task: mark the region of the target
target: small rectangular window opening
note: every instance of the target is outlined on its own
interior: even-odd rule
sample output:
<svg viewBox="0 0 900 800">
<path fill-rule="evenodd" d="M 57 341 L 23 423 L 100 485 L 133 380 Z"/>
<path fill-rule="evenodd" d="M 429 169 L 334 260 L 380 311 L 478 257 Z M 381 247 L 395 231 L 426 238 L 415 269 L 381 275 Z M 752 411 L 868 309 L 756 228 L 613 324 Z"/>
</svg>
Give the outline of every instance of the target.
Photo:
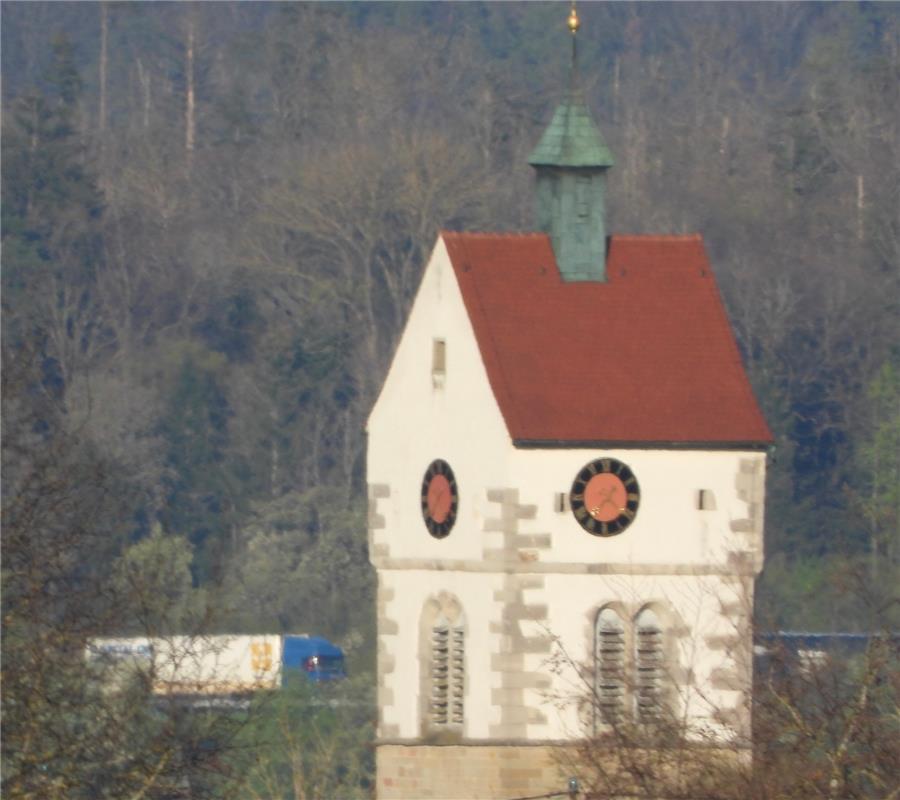
<svg viewBox="0 0 900 800">
<path fill-rule="evenodd" d="M 697 493 L 697 510 L 716 510 L 715 494 L 710 490 L 706 489 L 700 489 Z"/>
<path fill-rule="evenodd" d="M 579 176 L 576 181 L 577 213 L 580 220 L 586 220 L 590 213 L 590 190 L 591 178 L 587 176 Z"/>
<path fill-rule="evenodd" d="M 554 508 L 557 513 L 563 513 L 569 510 L 569 497 L 567 493 L 563 492 L 556 492 L 554 498 Z"/>
<path fill-rule="evenodd" d="M 446 375 L 446 341 L 443 339 L 433 338 L 432 359 L 432 378 L 434 386 L 443 386 Z"/>
</svg>

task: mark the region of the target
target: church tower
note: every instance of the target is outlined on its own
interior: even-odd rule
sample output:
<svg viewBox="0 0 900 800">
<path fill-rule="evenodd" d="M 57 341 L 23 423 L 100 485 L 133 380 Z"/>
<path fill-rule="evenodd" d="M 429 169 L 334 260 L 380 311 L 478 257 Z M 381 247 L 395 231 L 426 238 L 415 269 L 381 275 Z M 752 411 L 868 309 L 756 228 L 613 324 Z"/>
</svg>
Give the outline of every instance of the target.
<svg viewBox="0 0 900 800">
<path fill-rule="evenodd" d="M 378 684 L 377 794 L 378 798 L 496 800 L 566 791 L 558 755 L 586 736 L 607 736 L 621 722 L 651 728 L 668 715 L 683 720 L 688 733 L 733 749 L 748 742 L 753 581 L 761 566 L 766 451 L 772 439 L 749 385 L 700 235 L 607 235 L 604 216 L 605 175 L 613 160 L 579 92 L 574 48 L 569 89 L 530 159 L 537 173 L 537 233 L 439 233 L 384 385 L 368 421 L 369 550 L 377 574 Z"/>
</svg>

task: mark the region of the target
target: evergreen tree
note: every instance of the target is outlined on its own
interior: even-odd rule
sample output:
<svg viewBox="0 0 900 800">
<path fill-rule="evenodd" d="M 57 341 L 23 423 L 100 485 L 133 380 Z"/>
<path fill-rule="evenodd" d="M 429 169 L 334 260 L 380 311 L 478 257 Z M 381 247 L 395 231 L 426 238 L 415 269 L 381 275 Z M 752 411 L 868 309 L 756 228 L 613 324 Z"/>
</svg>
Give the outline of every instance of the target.
<svg viewBox="0 0 900 800">
<path fill-rule="evenodd" d="M 39 342 L 50 369 L 64 387 L 80 357 L 86 354 L 102 335 L 94 318 L 93 280 L 101 255 L 99 222 L 102 212 L 102 197 L 86 164 L 86 151 L 76 127 L 82 87 L 69 41 L 63 35 L 53 42 L 53 59 L 45 77 L 45 91 L 34 91 L 16 100 L 6 122 L 3 138 L 2 215 L 4 261 L 3 278 L 4 329 L 7 334 Z"/>
</svg>

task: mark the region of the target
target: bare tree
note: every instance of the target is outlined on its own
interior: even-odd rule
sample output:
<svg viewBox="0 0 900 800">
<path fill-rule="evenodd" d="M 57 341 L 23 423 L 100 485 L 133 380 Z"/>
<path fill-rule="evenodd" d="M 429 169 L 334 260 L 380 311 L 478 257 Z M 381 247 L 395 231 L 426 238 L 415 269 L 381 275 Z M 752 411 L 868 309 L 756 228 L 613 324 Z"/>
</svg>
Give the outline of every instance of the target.
<svg viewBox="0 0 900 800">
<path fill-rule="evenodd" d="M 110 798 L 137 797 L 208 796 L 221 782 L 215 762 L 233 735 L 233 721 L 187 715 L 175 704 L 163 706 L 152 701 L 149 685 L 138 680 L 108 692 L 108 676 L 92 667 L 85 658 L 89 639 L 100 634 L 177 627 L 182 630 L 200 630 L 208 622 L 201 596 L 194 597 L 188 567 L 191 556 L 185 540 L 161 536 L 150 546 L 127 547 L 131 496 L 114 462 L 102 457 L 62 411 L 55 396 L 43 383 L 39 360 L 21 351 L 6 351 L 4 357 L 2 565 L 3 795 L 10 798 Z"/>
<path fill-rule="evenodd" d="M 870 636 L 821 638 L 826 644 L 807 643 L 800 637 L 771 636 L 758 638 L 753 691 L 747 693 L 743 713 L 753 720 L 752 732 L 690 723 L 679 710 L 684 705 L 675 694 L 657 696 L 652 715 L 631 715 L 629 703 L 610 704 L 610 686 L 615 685 L 628 699 L 643 696 L 643 678 L 604 674 L 601 652 L 590 663 L 575 665 L 563 653 L 558 667 L 581 675 L 581 695 L 577 698 L 585 724 L 584 737 L 558 752 L 565 773 L 578 776 L 585 800 L 621 797 L 676 800 L 810 800 L 884 800 L 900 796 L 900 748 L 896 734 L 900 700 L 900 641 L 896 634 L 877 628 Z M 710 720 L 733 718 L 730 710 L 710 708 Z M 675 682 L 664 674 L 660 681 Z"/>
</svg>

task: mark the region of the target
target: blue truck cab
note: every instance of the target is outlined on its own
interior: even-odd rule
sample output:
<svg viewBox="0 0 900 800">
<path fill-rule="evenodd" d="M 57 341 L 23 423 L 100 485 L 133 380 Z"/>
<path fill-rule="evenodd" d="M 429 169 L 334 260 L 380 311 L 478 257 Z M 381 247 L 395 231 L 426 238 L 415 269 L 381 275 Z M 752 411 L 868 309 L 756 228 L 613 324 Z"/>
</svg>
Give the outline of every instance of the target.
<svg viewBox="0 0 900 800">
<path fill-rule="evenodd" d="M 324 638 L 304 635 L 284 635 L 282 665 L 282 684 L 284 684 L 290 674 L 304 674 L 310 681 L 319 682 L 337 680 L 345 678 L 344 654 L 341 649 Z"/>
</svg>

